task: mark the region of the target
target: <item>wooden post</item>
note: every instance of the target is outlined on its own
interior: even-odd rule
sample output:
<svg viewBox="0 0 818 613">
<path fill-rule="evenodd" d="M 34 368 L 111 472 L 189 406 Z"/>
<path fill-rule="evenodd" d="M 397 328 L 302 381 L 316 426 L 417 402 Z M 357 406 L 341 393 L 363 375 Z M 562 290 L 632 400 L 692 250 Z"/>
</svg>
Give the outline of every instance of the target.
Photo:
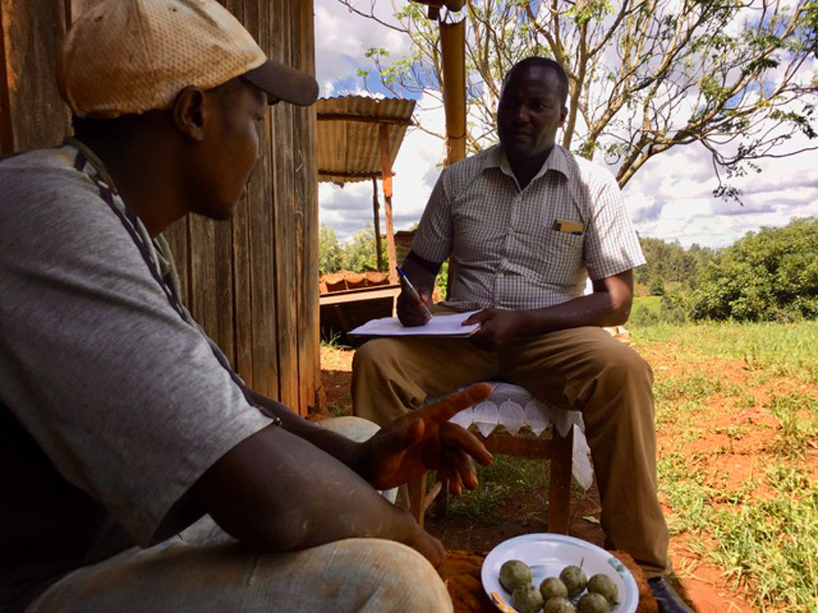
<svg viewBox="0 0 818 613">
<path fill-rule="evenodd" d="M 440 23 L 443 88 L 443 94 L 446 122 L 446 128 L 447 166 L 466 157 L 466 90 L 465 67 L 465 19 L 455 23 Z"/>
<path fill-rule="evenodd" d="M 373 177 L 372 179 L 373 191 L 373 210 L 374 224 L 375 242 L 377 266 L 378 270 L 382 269 L 381 239 L 380 234 L 380 219 L 378 193 L 377 179 Z"/>
<path fill-rule="evenodd" d="M 66 28 L 66 4 L 50 0 L 31 0 L 24 2 L 0 1 L 0 156 L 35 148 L 58 146 L 70 132 L 70 115 L 67 107 L 60 98 L 55 79 L 57 56 Z"/>
<path fill-rule="evenodd" d="M 392 162 L 389 152 L 389 130 L 387 125 L 381 124 L 379 127 L 379 141 L 381 157 L 382 173 L 382 182 L 384 194 L 384 203 L 386 226 L 388 255 L 389 271 L 390 284 L 398 284 L 396 267 L 397 262 L 392 213 Z"/>
</svg>

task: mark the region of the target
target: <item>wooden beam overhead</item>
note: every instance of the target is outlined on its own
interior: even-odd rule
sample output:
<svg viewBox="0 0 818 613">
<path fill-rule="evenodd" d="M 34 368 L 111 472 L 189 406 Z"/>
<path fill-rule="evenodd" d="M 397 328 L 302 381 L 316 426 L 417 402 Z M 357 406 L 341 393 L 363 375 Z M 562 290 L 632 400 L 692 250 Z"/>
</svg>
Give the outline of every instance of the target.
<svg viewBox="0 0 818 613">
<path fill-rule="evenodd" d="M 363 116 L 359 115 L 342 113 L 318 113 L 316 117 L 318 121 L 346 121 L 366 123 L 411 126 L 415 125 L 412 119 L 395 117 Z"/>
<path fill-rule="evenodd" d="M 444 6 L 451 11 L 456 12 L 462 9 L 465 4 L 465 0 L 411 0 L 414 2 L 428 6 L 430 13 L 430 18 L 435 19 L 437 18 L 437 14 L 442 7 Z M 431 15 L 434 10 L 434 17 Z"/>
<path fill-rule="evenodd" d="M 382 178 L 383 174 L 381 171 L 351 171 L 325 170 L 319 169 L 316 174 L 332 177 L 364 179 L 377 178 Z M 392 171 L 391 176 L 395 175 L 394 171 Z"/>
<path fill-rule="evenodd" d="M 446 122 L 446 132 L 447 166 L 466 158 L 466 133 L 467 129 L 465 51 L 465 40 L 466 36 L 465 19 L 455 23 L 440 23 L 440 39 L 442 60 L 443 94 Z"/>
</svg>

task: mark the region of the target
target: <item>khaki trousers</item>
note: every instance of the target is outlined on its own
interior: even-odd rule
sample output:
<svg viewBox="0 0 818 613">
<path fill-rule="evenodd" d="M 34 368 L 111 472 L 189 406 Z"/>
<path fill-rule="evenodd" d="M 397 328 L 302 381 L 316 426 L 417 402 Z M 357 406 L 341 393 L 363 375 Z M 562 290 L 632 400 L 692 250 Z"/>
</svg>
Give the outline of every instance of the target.
<svg viewBox="0 0 818 613">
<path fill-rule="evenodd" d="M 496 379 L 519 385 L 527 389 L 537 398 L 553 406 L 582 411 L 602 505 L 601 523 L 611 547 L 628 552 L 651 577 L 669 572 L 668 549 L 668 531 L 657 496 L 656 452 L 651 369 L 636 351 L 598 327 L 582 327 L 550 333 L 517 341 L 497 352 L 482 351 L 466 339 L 447 339 L 424 337 L 395 337 L 370 340 L 357 350 L 353 362 L 352 395 L 354 414 L 382 425 L 407 412 L 421 406 L 427 396 L 436 396 L 475 382 Z"/>
</svg>

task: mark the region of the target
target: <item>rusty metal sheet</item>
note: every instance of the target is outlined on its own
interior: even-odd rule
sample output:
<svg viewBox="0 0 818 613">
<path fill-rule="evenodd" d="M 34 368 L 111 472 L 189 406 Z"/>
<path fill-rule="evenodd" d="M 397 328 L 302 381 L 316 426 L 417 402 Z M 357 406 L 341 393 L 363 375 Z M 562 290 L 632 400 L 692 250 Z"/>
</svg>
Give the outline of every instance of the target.
<svg viewBox="0 0 818 613">
<path fill-rule="evenodd" d="M 317 124 L 316 137 L 318 180 L 342 185 L 349 182 L 363 181 L 381 177 L 381 159 L 378 141 L 379 125 L 386 125 L 388 133 L 388 151 L 393 164 L 398 153 L 407 129 L 411 124 L 415 101 L 402 99 L 378 99 L 362 96 L 346 96 L 333 98 L 319 99 L 316 103 Z"/>
</svg>

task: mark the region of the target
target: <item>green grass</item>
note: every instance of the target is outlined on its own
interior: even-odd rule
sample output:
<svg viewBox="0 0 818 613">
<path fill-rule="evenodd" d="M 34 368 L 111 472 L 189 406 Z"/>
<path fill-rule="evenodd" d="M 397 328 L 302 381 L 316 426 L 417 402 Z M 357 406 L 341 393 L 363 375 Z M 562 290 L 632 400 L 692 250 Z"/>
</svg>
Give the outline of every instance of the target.
<svg viewBox="0 0 818 613">
<path fill-rule="evenodd" d="M 342 342 L 343 334 L 334 330 L 330 330 L 326 336 L 323 332 L 319 343 L 323 347 L 327 347 L 336 350 L 343 350 L 350 349 L 350 347 Z"/>
<path fill-rule="evenodd" d="M 702 371 L 692 368 L 681 377 L 671 378 L 657 376 L 654 385 L 654 390 L 656 405 L 656 414 L 655 419 L 657 426 L 680 421 L 691 421 L 704 407 L 704 401 L 713 395 L 734 399 L 736 405 L 745 406 L 751 402 L 742 388 L 729 380 L 715 379 Z"/>
<path fill-rule="evenodd" d="M 763 323 L 754 324 L 719 323 L 683 325 L 659 324 L 631 329 L 632 336 L 637 343 L 650 344 L 673 342 L 680 351 L 685 351 L 693 358 L 702 356 L 729 359 L 743 360 L 747 368 L 770 375 L 780 375 L 797 377 L 807 382 L 818 383 L 818 322 L 814 321 L 788 325 Z"/>
<path fill-rule="evenodd" d="M 758 484 L 749 479 L 737 490 L 728 492 L 704 485 L 702 474 L 689 470 L 690 458 L 679 453 L 660 458 L 660 493 L 672 508 L 668 521 L 673 536 L 687 532 L 702 539 L 693 538 L 693 549 L 722 569 L 734 584 L 743 588 L 762 611 L 777 610 L 806 613 L 818 610 L 818 490 L 810 481 L 808 473 L 783 463 L 775 465 L 768 470 L 765 481 L 773 490 L 773 497 L 756 499 L 754 494 Z"/>
<path fill-rule="evenodd" d="M 769 407 L 773 415 L 777 418 L 781 425 L 781 430 L 776 447 L 782 453 L 796 457 L 803 457 L 808 444 L 813 440 L 818 440 L 818 398 L 812 395 L 801 392 L 791 392 L 781 396 L 773 395 L 769 403 Z"/>
<path fill-rule="evenodd" d="M 761 611 L 818 612 L 818 486 L 810 479 L 808 454 L 818 439 L 818 397 L 802 388 L 818 381 L 818 324 L 814 322 L 795 325 L 767 324 L 652 325 L 631 330 L 637 346 L 673 344 L 673 351 L 689 367 L 675 374 L 658 373 L 655 386 L 657 426 L 673 427 L 674 435 L 658 463 L 660 494 L 671 510 L 667 517 L 672 535 L 689 534 L 692 549 L 724 571 L 725 577 L 742 590 Z M 729 473 L 706 474 L 706 458 L 733 451 L 733 444 L 763 425 L 739 421 L 713 430 L 697 418 L 709 399 L 717 398 L 722 405 L 738 410 L 756 405 L 753 396 L 726 376 L 707 374 L 696 365 L 715 359 L 743 360 L 758 384 L 780 378 L 762 409 L 771 413 L 780 424 L 773 436 L 772 448 L 764 450 L 766 473 L 753 475 L 736 484 Z M 722 447 L 691 454 L 685 443 L 707 432 L 720 433 L 728 439 Z"/>
<path fill-rule="evenodd" d="M 461 517 L 477 523 L 496 524 L 502 523 L 508 519 L 499 513 L 502 506 L 512 498 L 521 494 L 529 496 L 539 490 L 545 492 L 535 513 L 542 515 L 542 509 L 547 508 L 547 488 L 549 475 L 547 462 L 518 457 L 511 457 L 497 454 L 492 465 L 485 467 L 477 466 L 479 485 L 477 490 L 468 492 L 461 498 L 449 497 L 445 510 L 446 517 Z"/>
<path fill-rule="evenodd" d="M 338 403 L 328 403 L 327 410 L 330 416 L 335 417 L 340 417 L 350 415 L 351 411 L 345 405 Z"/>
<path fill-rule="evenodd" d="M 662 296 L 645 296 L 643 297 L 635 297 L 633 300 L 632 311 L 640 307 L 646 308 L 658 314 L 661 309 Z"/>
<path fill-rule="evenodd" d="M 719 546 L 709 554 L 711 559 L 728 573 L 738 583 L 747 587 L 762 610 L 811 611 L 818 611 L 818 494 L 818 488 L 809 485 L 809 476 L 790 467 L 775 466 L 768 474 L 767 479 L 777 495 L 771 500 L 749 501 L 745 500 L 734 508 L 724 509 L 711 513 L 714 532 Z"/>
</svg>

